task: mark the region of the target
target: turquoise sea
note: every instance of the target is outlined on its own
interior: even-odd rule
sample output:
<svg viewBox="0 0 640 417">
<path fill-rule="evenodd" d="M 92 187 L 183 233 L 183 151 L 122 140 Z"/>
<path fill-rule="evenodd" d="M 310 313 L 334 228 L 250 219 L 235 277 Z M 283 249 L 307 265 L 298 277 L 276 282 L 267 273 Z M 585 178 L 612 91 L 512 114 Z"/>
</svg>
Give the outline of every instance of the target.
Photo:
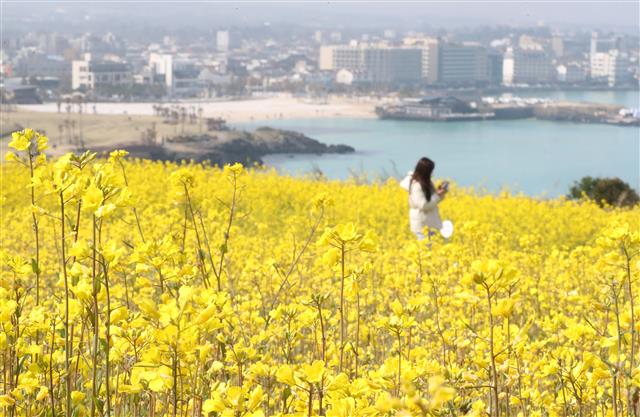
<svg viewBox="0 0 640 417">
<path fill-rule="evenodd" d="M 451 179 L 459 185 L 496 192 L 505 188 L 530 195 L 551 197 L 566 194 L 571 184 L 585 175 L 619 177 L 631 184 L 636 190 L 640 190 L 640 128 L 544 121 L 531 119 L 506 121 L 446 122 L 395 121 L 371 119 L 332 118 L 324 119 L 280 120 L 238 124 L 238 128 L 253 129 L 260 126 L 269 126 L 298 131 L 326 143 L 352 145 L 357 153 L 341 155 L 275 155 L 265 158 L 265 163 L 275 167 L 281 172 L 294 175 L 306 173 L 318 169 L 331 179 L 343 179 L 355 174 L 367 173 L 370 178 L 394 176 L 398 177 L 411 170 L 417 159 L 424 155 L 436 161 L 435 177 Z M 530 94 L 565 100 L 617 103 L 631 107 L 639 107 L 638 92 L 575 92 L 571 91 Z"/>
</svg>

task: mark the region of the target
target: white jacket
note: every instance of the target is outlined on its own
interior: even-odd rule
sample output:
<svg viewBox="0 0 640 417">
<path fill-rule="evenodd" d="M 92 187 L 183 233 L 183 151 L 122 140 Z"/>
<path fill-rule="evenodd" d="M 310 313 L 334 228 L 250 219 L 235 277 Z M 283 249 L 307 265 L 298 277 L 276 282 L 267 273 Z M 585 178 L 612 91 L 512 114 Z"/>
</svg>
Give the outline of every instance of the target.
<svg viewBox="0 0 640 417">
<path fill-rule="evenodd" d="M 417 233 L 422 232 L 426 225 L 431 229 L 439 230 L 443 227 L 438 208 L 438 204 L 442 199 L 434 190 L 429 201 L 427 199 L 419 183 L 412 180 L 412 172 L 409 172 L 407 176 L 400 182 L 400 186 L 409 192 L 409 211 L 410 227 L 412 232 Z"/>
</svg>

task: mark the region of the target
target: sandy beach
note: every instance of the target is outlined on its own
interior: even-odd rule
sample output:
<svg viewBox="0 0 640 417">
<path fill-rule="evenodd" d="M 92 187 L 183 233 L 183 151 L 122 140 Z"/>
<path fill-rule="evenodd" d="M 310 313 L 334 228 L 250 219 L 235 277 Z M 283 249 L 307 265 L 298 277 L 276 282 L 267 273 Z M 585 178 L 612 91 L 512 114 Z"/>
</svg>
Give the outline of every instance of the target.
<svg viewBox="0 0 640 417">
<path fill-rule="evenodd" d="M 202 108 L 204 117 L 220 117 L 231 123 L 258 120 L 315 118 L 338 117 L 347 117 L 362 118 L 375 117 L 374 108 L 378 102 L 374 99 L 331 97 L 324 101 L 291 97 L 289 94 L 280 96 L 245 100 L 223 101 L 178 101 L 174 103 L 168 103 L 164 105 L 176 104 L 188 107 Z M 153 103 L 95 103 L 95 114 L 93 102 L 86 105 L 87 114 L 112 115 L 153 116 Z M 58 113 L 56 102 L 37 105 L 24 105 L 18 106 L 19 111 Z M 65 112 L 63 103 L 61 112 Z"/>
<path fill-rule="evenodd" d="M 157 138 L 170 137 L 182 134 L 198 134 L 206 132 L 206 126 L 199 120 L 187 123 L 169 124 L 161 117 L 154 114 L 153 107 L 155 103 L 102 103 L 94 103 L 88 103 L 82 113 L 78 113 L 78 106 L 73 106 L 71 113 L 66 113 L 64 103 L 60 113 L 56 103 L 18 106 L 16 111 L 2 112 L 2 123 L 4 130 L 12 131 L 25 127 L 32 127 L 47 134 L 51 144 L 50 155 L 58 155 L 74 149 L 78 146 L 74 138 L 83 137 L 86 146 L 90 148 L 107 148 L 143 142 L 145 133 L 155 128 Z M 284 95 L 270 98 L 229 101 L 186 101 L 164 104 L 168 106 L 175 104 L 192 109 L 202 108 L 203 117 L 221 117 L 231 124 L 250 121 L 264 121 L 267 126 L 269 120 L 288 119 L 348 117 L 353 118 L 368 118 L 375 117 L 374 109 L 378 101 L 364 99 L 332 98 L 322 102 L 316 102 Z M 0 152 L 4 154 L 8 140 L 1 140 L 0 145 Z"/>
</svg>

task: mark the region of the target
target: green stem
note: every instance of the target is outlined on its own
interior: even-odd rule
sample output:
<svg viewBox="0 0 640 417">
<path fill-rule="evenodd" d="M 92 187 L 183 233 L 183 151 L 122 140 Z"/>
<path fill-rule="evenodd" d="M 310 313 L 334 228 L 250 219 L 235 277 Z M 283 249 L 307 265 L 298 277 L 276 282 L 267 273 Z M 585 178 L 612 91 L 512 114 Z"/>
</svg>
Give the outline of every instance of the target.
<svg viewBox="0 0 640 417">
<path fill-rule="evenodd" d="M 345 246 L 343 243 L 341 246 L 341 275 L 340 298 L 340 353 L 339 372 L 342 372 L 343 368 L 344 354 L 345 322 L 344 317 L 344 292 L 345 270 Z"/>
<path fill-rule="evenodd" d="M 93 214 L 92 225 L 92 234 L 93 240 L 92 244 L 93 248 L 92 253 L 92 293 L 93 315 L 92 319 L 93 323 L 93 341 L 92 364 L 92 387 L 91 410 L 91 417 L 95 417 L 97 397 L 97 359 L 98 353 L 99 331 L 98 308 L 98 283 L 96 269 L 97 258 L 96 247 L 97 243 L 96 238 L 96 218 Z"/>
<path fill-rule="evenodd" d="M 70 362 L 69 324 L 69 292 L 68 277 L 66 265 L 66 256 L 65 209 L 65 204 L 63 195 L 63 191 L 60 191 L 61 219 L 61 254 L 65 293 L 65 320 L 64 324 L 65 330 L 65 375 L 66 397 L 66 416 L 71 417 L 71 385 Z"/>
</svg>

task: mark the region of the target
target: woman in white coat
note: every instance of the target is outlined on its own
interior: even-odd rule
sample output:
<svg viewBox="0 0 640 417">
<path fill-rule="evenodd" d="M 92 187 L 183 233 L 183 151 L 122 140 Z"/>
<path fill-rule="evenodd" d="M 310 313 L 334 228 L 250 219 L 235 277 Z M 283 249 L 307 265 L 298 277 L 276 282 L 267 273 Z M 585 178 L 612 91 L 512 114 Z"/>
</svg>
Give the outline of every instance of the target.
<svg viewBox="0 0 640 417">
<path fill-rule="evenodd" d="M 411 231 L 416 234 L 419 240 L 425 239 L 424 232 L 425 226 L 429 228 L 429 237 L 432 234 L 431 229 L 439 230 L 443 227 L 438 208 L 438 204 L 444 197 L 447 191 L 447 185 L 444 183 L 436 189 L 432 182 L 431 177 L 433 171 L 435 167 L 435 162 L 423 156 L 418 162 L 413 172 L 409 172 L 407 176 L 401 181 L 400 186 L 409 192 L 409 215 Z"/>
</svg>

